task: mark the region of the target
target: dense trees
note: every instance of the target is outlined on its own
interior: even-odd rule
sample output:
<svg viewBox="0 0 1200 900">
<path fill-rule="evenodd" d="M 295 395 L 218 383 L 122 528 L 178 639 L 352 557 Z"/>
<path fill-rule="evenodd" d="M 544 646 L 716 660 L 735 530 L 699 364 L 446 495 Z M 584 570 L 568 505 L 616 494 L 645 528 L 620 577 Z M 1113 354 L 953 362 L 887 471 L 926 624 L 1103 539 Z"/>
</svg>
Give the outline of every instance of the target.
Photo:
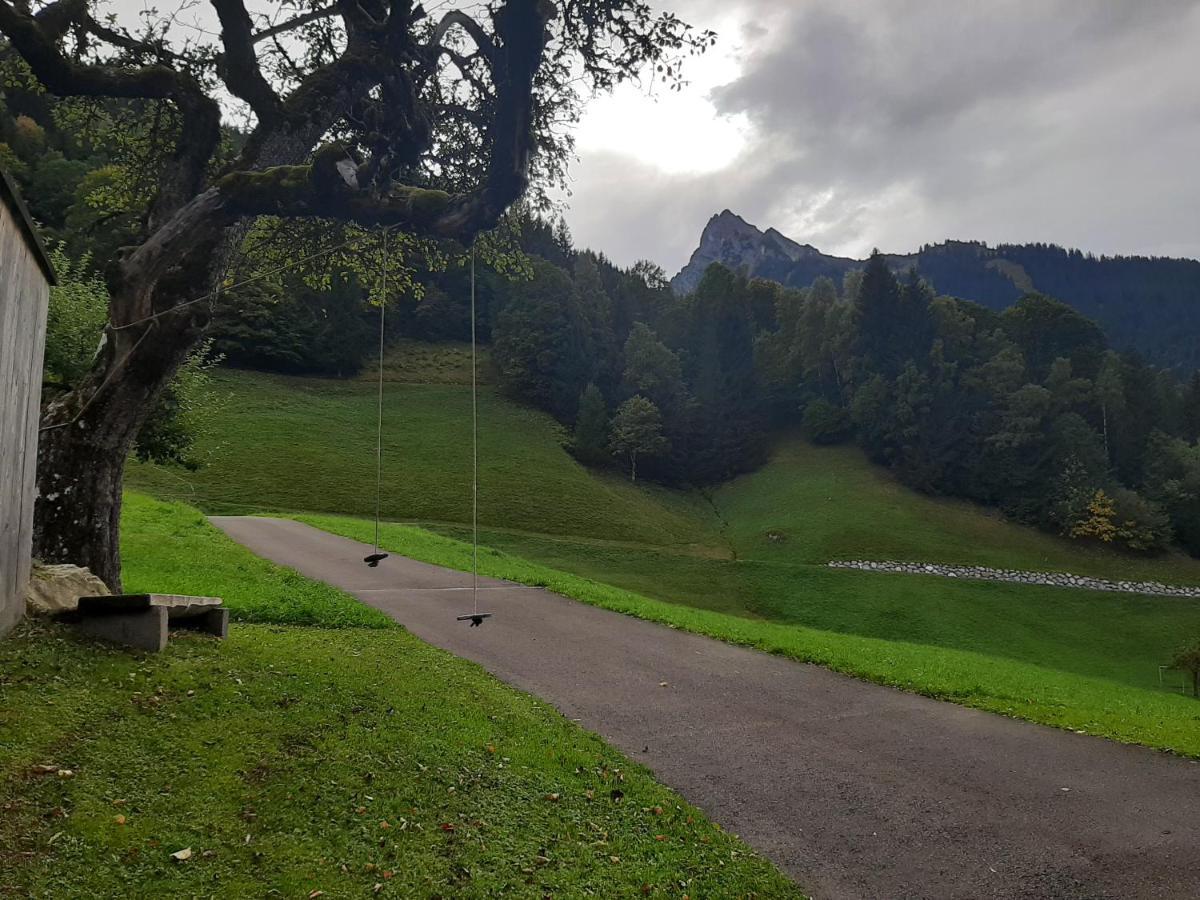
<svg viewBox="0 0 1200 900">
<path fill-rule="evenodd" d="M 1082 540 L 1094 540 L 1145 553 L 1160 550 L 1173 540 L 1200 555 L 1200 450 L 1195 443 L 1200 377 L 1181 382 L 1134 356 L 1111 351 L 1096 325 L 1055 299 L 1030 293 L 1002 312 L 942 295 L 912 272 L 896 276 L 878 255 L 839 286 L 824 277 L 802 291 L 746 278 L 714 264 L 692 294 L 679 299 L 637 269 L 621 271 L 600 257 L 575 253 L 567 240 L 554 246 L 560 265 L 535 261 L 532 280 L 498 287 L 494 350 L 502 386 L 513 395 L 541 406 L 575 429 L 573 445 L 579 459 L 601 465 L 602 434 L 614 449 L 618 422 L 636 412 L 641 424 L 656 416 L 663 443 L 637 451 L 637 474 L 670 483 L 711 483 L 751 468 L 761 460 L 771 433 L 798 426 L 815 442 L 854 440 L 876 461 L 918 490 L 970 499 L 998 507 L 1015 519 Z"/>
<path fill-rule="evenodd" d="M 775 364 L 763 369 L 775 382 L 772 392 L 789 398 L 815 440 L 839 434 L 837 410 L 844 410 L 853 424 L 853 434 L 873 459 L 893 469 L 902 480 L 924 491 L 967 497 L 998 506 L 1019 520 L 1064 533 L 1146 551 L 1162 549 L 1173 537 L 1193 552 L 1200 552 L 1195 540 L 1200 485 L 1195 462 L 1198 453 L 1188 425 L 1194 388 L 1130 355 L 1111 352 L 1097 326 L 1066 305 L 1040 294 L 1027 294 L 999 314 L 971 303 L 938 296 L 911 272 L 899 279 L 876 253 L 858 281 L 832 300 L 828 281 L 781 297 L 778 332 L 766 338 Z M 850 321 L 850 358 L 840 367 L 849 374 L 835 383 L 823 369 L 830 346 L 847 339 L 845 321 Z M 839 305 L 850 314 L 830 320 L 829 310 Z"/>
<path fill-rule="evenodd" d="M 636 271 L 620 271 L 598 258 L 597 268 L 609 296 L 641 284 L 644 298 L 590 329 L 570 280 L 575 252 L 560 247 L 562 268 L 538 268 L 533 283 L 560 296 L 557 315 L 577 319 L 576 332 L 560 327 L 542 350 L 545 360 L 571 356 L 573 347 L 587 346 L 588 365 L 574 375 L 570 395 L 578 405 L 565 413 L 550 402 L 552 376 L 543 369 L 535 390 L 502 371 L 508 388 L 576 424 L 576 447 L 595 447 L 602 427 L 614 432 L 624 404 L 635 402 L 643 423 L 657 410 L 664 442 L 657 454 L 640 451 L 637 473 L 668 482 L 712 483 L 758 463 L 771 433 L 798 426 L 815 442 L 854 440 L 877 462 L 917 489 L 996 505 L 1012 518 L 1059 533 L 1148 553 L 1174 542 L 1200 555 L 1200 448 L 1197 444 L 1200 377 L 1181 381 L 1132 354 L 1111 351 L 1097 326 L 1068 306 L 1041 294 L 1027 294 L 1003 311 L 940 295 L 912 271 L 897 277 L 878 254 L 839 286 L 823 277 L 801 291 L 745 278 L 718 265 L 711 266 L 692 295 L 682 298 L 651 288 Z M 533 287 L 514 287 L 506 303 L 519 308 Z M 615 383 L 598 375 L 620 371 Z M 578 401 L 585 385 L 586 411 Z"/>
</svg>

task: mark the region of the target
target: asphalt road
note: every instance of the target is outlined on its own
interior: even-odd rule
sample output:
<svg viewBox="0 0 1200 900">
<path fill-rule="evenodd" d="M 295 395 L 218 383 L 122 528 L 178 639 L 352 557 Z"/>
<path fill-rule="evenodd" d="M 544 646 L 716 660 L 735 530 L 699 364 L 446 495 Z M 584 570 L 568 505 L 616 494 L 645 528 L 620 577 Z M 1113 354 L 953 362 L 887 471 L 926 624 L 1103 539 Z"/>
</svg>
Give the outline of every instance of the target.
<svg viewBox="0 0 1200 900">
<path fill-rule="evenodd" d="M 653 770 L 660 779 L 767 856 L 816 897 L 859 898 L 1041 897 L 1200 898 L 1200 763 L 942 703 L 603 610 L 541 590 L 481 579 L 480 608 L 496 614 L 478 629 L 453 618 L 471 609 L 470 576 L 395 556 L 370 570 L 360 560 L 371 548 L 289 520 L 214 516 L 213 524 L 259 555 L 346 590 L 393 617 L 422 639 L 480 664 L 504 681 L 541 697 Z"/>
</svg>

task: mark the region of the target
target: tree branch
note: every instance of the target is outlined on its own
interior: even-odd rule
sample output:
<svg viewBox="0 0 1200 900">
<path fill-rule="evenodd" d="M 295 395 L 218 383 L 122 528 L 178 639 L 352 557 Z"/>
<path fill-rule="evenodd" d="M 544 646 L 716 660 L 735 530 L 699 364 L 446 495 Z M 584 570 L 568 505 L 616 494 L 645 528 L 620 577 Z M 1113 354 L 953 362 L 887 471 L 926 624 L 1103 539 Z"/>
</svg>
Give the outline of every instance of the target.
<svg viewBox="0 0 1200 900">
<path fill-rule="evenodd" d="M 457 25 L 465 30 L 487 61 L 492 65 L 496 52 L 496 46 L 481 26 L 472 18 L 461 10 L 451 10 L 442 17 L 435 27 L 427 48 L 429 52 L 435 55 L 445 49 L 442 45 L 442 41 L 450 28 Z"/>
<path fill-rule="evenodd" d="M 55 41 L 64 36 L 71 26 L 80 16 L 86 12 L 87 0 L 57 0 L 39 10 L 34 16 L 38 26 L 48 38 Z"/>
<path fill-rule="evenodd" d="M 492 46 L 496 100 L 489 130 L 491 147 L 486 176 L 474 191 L 455 194 L 405 185 L 393 185 L 381 196 L 358 184 L 354 165 L 341 145 L 331 143 L 318 152 L 312 165 L 284 165 L 264 170 L 231 172 L 216 183 L 225 213 L 237 216 L 326 217 L 352 220 L 364 225 L 403 227 L 428 236 L 451 237 L 468 243 L 478 232 L 494 226 L 511 203 L 518 199 L 528 186 L 530 157 L 533 150 L 534 76 L 541 63 L 546 39 L 546 24 L 554 8 L 543 0 L 509 0 L 495 15 L 498 43 Z"/>
<path fill-rule="evenodd" d="M 251 37 L 253 43 L 273 38 L 281 34 L 294 30 L 319 19 L 331 17 L 338 14 L 339 10 L 335 3 L 298 16 L 279 24 L 270 26 L 254 33 Z"/>
<path fill-rule="evenodd" d="M 207 164 L 219 144 L 220 107 L 190 75 L 160 64 L 129 68 L 99 64 L 82 64 L 68 59 L 58 47 L 58 28 L 68 29 L 72 21 L 86 26 L 86 6 L 82 0 L 62 0 L 41 11 L 56 10 L 48 19 L 54 26 L 45 31 L 37 18 L 21 12 L 6 0 L 0 0 L 0 28 L 48 92 L 61 96 L 83 96 L 169 100 L 175 103 L 181 115 L 181 131 L 174 153 L 165 167 L 158 194 L 150 212 L 149 223 L 152 228 L 203 188 Z M 76 18 L 62 23 L 69 10 Z"/>
<path fill-rule="evenodd" d="M 247 103 L 261 122 L 271 122 L 279 115 L 281 100 L 262 74 L 255 52 L 251 20 L 242 0 L 211 0 L 222 26 L 221 36 L 225 51 L 218 60 L 218 73 L 230 92 Z"/>
</svg>

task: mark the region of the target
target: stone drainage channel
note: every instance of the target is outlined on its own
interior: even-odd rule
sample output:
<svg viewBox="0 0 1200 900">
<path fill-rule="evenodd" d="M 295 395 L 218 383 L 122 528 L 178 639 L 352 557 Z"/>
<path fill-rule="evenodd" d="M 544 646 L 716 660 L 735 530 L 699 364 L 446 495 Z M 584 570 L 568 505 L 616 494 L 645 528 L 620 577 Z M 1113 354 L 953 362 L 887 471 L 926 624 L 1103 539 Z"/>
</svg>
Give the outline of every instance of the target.
<svg viewBox="0 0 1200 900">
<path fill-rule="evenodd" d="M 1191 598 L 1200 598 L 1200 586 L 1171 585 L 1153 581 L 1117 581 L 1057 572 L 1043 572 L 1003 569 L 979 566 L 959 566 L 939 564 L 907 563 L 891 561 L 836 560 L 828 563 L 831 568 L 887 573 L 926 575 L 954 578 L 1084 589 L 1102 591 Z"/>
</svg>

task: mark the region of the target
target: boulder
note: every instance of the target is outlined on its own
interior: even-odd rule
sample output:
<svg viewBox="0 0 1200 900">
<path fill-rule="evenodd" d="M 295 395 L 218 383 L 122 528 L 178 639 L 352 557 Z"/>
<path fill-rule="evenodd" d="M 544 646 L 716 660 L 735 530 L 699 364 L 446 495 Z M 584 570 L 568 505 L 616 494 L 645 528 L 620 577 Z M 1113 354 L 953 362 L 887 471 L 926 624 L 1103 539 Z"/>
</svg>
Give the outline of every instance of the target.
<svg viewBox="0 0 1200 900">
<path fill-rule="evenodd" d="M 31 613 L 52 614 L 77 610 L 79 597 L 106 595 L 111 593 L 106 585 L 88 569 L 68 564 L 44 565 L 34 562 L 26 593 L 26 608 Z"/>
</svg>

